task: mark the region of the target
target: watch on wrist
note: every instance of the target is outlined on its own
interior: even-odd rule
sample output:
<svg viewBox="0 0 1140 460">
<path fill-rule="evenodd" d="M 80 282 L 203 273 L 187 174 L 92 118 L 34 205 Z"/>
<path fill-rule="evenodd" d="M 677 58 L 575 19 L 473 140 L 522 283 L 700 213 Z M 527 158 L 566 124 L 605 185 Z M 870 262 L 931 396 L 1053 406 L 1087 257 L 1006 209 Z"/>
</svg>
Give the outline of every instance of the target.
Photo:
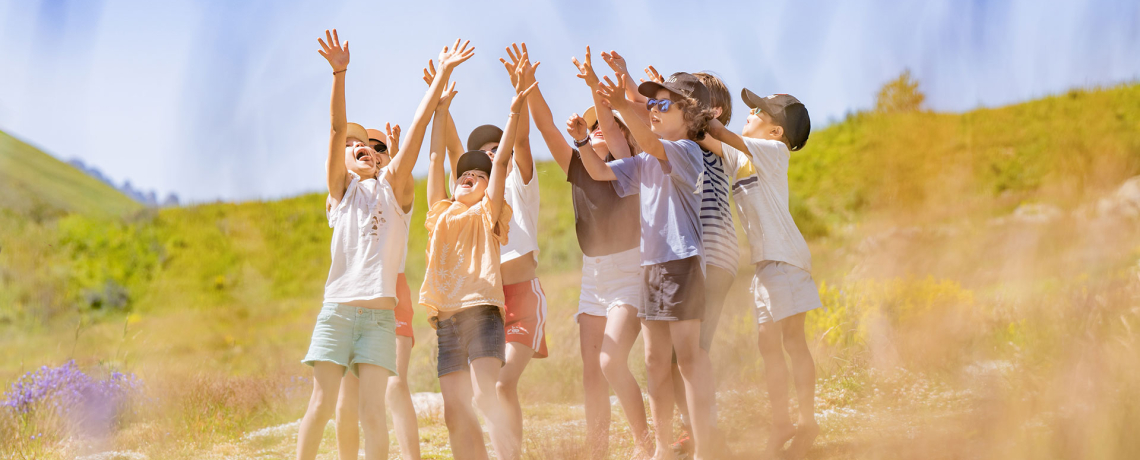
<svg viewBox="0 0 1140 460">
<path fill-rule="evenodd" d="M 589 143 L 589 135 L 586 136 L 586 137 L 580 140 L 576 140 L 575 139 L 574 144 L 576 148 L 580 148 L 584 146 Z"/>
</svg>

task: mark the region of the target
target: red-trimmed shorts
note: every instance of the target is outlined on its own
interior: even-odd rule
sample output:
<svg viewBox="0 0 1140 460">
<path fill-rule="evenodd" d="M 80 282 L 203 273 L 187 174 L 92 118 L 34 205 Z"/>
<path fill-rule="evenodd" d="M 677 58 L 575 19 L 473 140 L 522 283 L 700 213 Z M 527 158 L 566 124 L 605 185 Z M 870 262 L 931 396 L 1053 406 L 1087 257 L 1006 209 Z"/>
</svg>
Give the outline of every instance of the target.
<svg viewBox="0 0 1140 460">
<path fill-rule="evenodd" d="M 504 286 L 506 316 L 504 322 L 504 328 L 507 342 L 521 343 L 535 350 L 534 358 L 544 358 L 548 356 L 545 333 L 545 325 L 547 314 L 547 306 L 546 297 L 537 278 L 527 281 Z"/>
<path fill-rule="evenodd" d="M 414 315 L 414 311 L 411 296 L 410 289 L 406 277 L 404 273 L 399 273 L 397 281 L 397 305 L 395 309 L 396 331 L 396 335 L 408 337 L 412 338 L 414 346 L 414 335 L 411 323 Z"/>
</svg>

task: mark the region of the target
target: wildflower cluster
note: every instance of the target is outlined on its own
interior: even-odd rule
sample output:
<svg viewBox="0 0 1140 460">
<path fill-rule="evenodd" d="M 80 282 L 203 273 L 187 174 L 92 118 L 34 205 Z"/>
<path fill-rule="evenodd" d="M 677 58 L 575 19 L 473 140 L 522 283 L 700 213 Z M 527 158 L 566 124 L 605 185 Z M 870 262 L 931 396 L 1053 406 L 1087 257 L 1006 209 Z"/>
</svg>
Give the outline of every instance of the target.
<svg viewBox="0 0 1140 460">
<path fill-rule="evenodd" d="M 0 405 L 16 416 L 25 431 L 35 431 L 38 439 L 43 432 L 65 433 L 84 435 L 107 435 L 114 426 L 130 409 L 130 398 L 140 387 L 140 381 L 132 374 L 112 372 L 104 379 L 96 379 L 80 370 L 73 360 L 58 367 L 44 366 L 34 372 L 29 372 L 11 385 Z"/>
</svg>

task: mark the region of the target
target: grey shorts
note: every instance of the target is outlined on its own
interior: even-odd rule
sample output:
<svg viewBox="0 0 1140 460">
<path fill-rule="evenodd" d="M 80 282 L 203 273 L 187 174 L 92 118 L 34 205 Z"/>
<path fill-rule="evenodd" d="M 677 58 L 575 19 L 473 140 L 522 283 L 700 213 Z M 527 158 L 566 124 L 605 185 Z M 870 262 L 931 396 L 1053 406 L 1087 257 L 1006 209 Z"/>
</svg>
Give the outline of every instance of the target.
<svg viewBox="0 0 1140 460">
<path fill-rule="evenodd" d="M 699 255 L 684 259 L 644 266 L 642 272 L 642 307 L 637 315 L 649 321 L 681 321 L 694 319 L 703 320 L 705 311 L 705 286 L 703 262 Z"/>
<path fill-rule="evenodd" d="M 765 261 L 756 265 L 756 269 L 751 288 L 756 306 L 758 324 L 777 322 L 791 316 L 821 307 L 821 301 L 817 287 L 809 272 L 790 264 L 776 261 Z"/>
<path fill-rule="evenodd" d="M 485 306 L 471 307 L 444 320 L 435 321 L 438 347 L 437 364 L 438 376 L 442 377 L 447 374 L 468 369 L 470 362 L 478 358 L 491 357 L 505 363 L 505 348 L 506 340 L 502 315 L 499 307 L 487 305 Z"/>
</svg>

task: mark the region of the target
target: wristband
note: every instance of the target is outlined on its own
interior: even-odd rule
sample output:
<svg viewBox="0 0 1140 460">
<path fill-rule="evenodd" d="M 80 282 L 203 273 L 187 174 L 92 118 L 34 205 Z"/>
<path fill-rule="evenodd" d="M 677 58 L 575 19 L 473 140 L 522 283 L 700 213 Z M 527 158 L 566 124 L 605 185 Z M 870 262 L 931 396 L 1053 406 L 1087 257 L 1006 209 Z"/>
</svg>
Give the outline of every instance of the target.
<svg viewBox="0 0 1140 460">
<path fill-rule="evenodd" d="M 584 146 L 589 143 L 589 135 L 586 136 L 586 137 L 581 140 L 574 140 L 574 144 L 576 148 L 580 148 Z"/>
<path fill-rule="evenodd" d="M 347 68 L 337 71 L 335 71 L 334 70 L 333 75 L 338 75 L 336 74 L 342 73 L 347 71 Z"/>
</svg>

